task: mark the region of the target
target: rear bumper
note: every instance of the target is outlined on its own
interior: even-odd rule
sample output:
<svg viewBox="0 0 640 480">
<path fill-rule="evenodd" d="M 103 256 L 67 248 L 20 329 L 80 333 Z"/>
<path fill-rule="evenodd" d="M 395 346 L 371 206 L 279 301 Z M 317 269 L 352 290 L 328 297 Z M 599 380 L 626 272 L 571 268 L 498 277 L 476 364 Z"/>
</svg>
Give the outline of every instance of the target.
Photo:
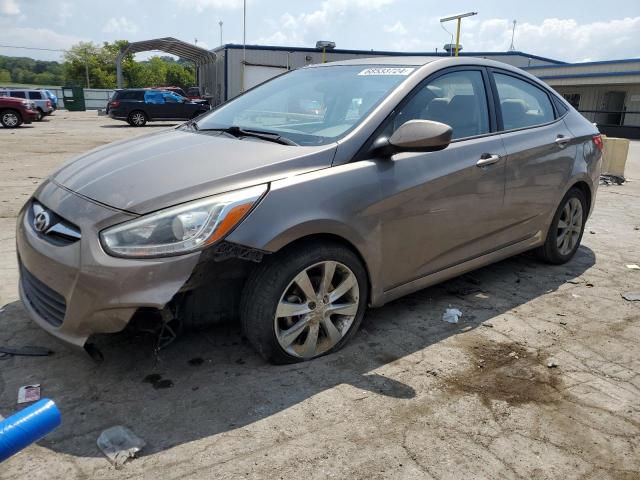
<svg viewBox="0 0 640 480">
<path fill-rule="evenodd" d="M 32 122 L 37 120 L 38 112 L 30 110 L 26 110 L 22 112 L 23 119 L 23 123 L 28 124 L 32 123 Z"/>
<path fill-rule="evenodd" d="M 58 215 L 76 224 L 81 229 L 82 239 L 62 246 L 52 243 L 45 235 L 37 234 L 30 224 L 27 212 L 32 202 L 27 203 L 18 216 L 16 240 L 21 275 L 20 282 L 20 295 L 28 315 L 42 328 L 59 339 L 81 348 L 91 334 L 112 333 L 120 331 L 126 326 L 137 309 L 141 307 L 163 308 L 188 280 L 199 258 L 199 253 L 169 258 L 142 260 L 115 258 L 106 254 L 100 245 L 98 231 L 110 224 L 119 223 L 132 217 L 96 204 L 47 182 L 36 194 L 38 201 Z"/>
</svg>

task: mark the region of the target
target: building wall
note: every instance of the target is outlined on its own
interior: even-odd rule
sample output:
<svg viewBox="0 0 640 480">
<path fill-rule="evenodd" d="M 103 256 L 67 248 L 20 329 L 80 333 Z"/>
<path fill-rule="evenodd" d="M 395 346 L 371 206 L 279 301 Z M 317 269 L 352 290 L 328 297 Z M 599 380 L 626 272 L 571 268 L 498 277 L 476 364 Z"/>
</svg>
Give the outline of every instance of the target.
<svg viewBox="0 0 640 480">
<path fill-rule="evenodd" d="M 241 93 L 242 87 L 242 72 L 243 52 L 242 48 L 222 47 L 214 50 L 217 56 L 215 67 L 215 73 L 216 77 L 213 98 L 212 103 L 216 105 Z M 303 50 L 293 48 L 290 50 L 279 48 L 246 49 L 246 65 L 278 67 L 284 71 L 322 62 L 322 51 L 313 49 Z M 488 58 L 510 64 L 519 67 L 549 65 L 554 65 L 558 63 L 551 60 L 516 52 L 492 54 L 481 52 L 476 55 L 481 58 Z M 341 51 L 327 51 L 325 61 L 329 62 L 359 58 L 373 58 L 382 56 L 409 55 L 405 52 L 393 52 Z M 427 53 L 414 53 L 410 55 L 427 56 L 447 56 L 442 53 Z M 469 53 L 465 55 L 473 55 Z"/>
<path fill-rule="evenodd" d="M 579 94 L 580 98 L 578 110 L 601 110 L 605 108 L 605 94 L 610 91 L 625 92 L 625 97 L 624 106 L 627 111 L 640 111 L 640 81 L 639 83 L 628 85 L 552 85 L 554 89 L 563 95 L 574 94 Z M 625 114 L 623 122 L 624 126 L 640 126 L 640 114 Z M 602 114 L 586 113 L 582 114 L 590 120 L 598 123 L 602 123 Z"/>
</svg>

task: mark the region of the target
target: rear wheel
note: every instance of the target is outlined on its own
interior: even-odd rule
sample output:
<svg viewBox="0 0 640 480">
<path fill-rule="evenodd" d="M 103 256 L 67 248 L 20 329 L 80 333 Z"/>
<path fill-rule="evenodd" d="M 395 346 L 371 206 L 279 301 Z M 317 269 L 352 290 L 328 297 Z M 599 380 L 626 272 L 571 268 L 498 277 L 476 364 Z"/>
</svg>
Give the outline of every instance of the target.
<svg viewBox="0 0 640 480">
<path fill-rule="evenodd" d="M 241 302 L 241 320 L 244 333 L 250 342 L 265 359 L 276 364 L 294 363 L 309 360 L 338 350 L 356 333 L 364 315 L 368 291 L 366 273 L 360 260 L 353 252 L 337 243 L 305 243 L 269 257 L 247 280 Z"/>
<path fill-rule="evenodd" d="M 0 113 L 0 123 L 6 128 L 16 128 L 22 124 L 22 119 L 19 113 L 13 110 L 2 110 Z"/>
<path fill-rule="evenodd" d="M 535 251 L 539 258 L 549 263 L 556 264 L 561 264 L 570 260 L 575 254 L 580 244 L 583 234 L 586 220 L 587 210 L 587 201 L 583 192 L 577 188 L 572 188 L 565 196 L 561 202 L 555 214 L 544 245 Z"/>
<path fill-rule="evenodd" d="M 136 127 L 143 127 L 147 122 L 147 117 L 145 113 L 141 111 L 137 110 L 130 113 L 128 117 L 128 122 L 131 126 Z"/>
</svg>

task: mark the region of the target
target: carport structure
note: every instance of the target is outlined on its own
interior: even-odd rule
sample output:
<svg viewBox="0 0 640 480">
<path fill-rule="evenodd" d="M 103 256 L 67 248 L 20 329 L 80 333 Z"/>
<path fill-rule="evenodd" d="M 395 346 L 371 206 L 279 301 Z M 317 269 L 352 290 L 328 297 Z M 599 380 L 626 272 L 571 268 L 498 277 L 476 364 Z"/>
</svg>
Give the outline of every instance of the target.
<svg viewBox="0 0 640 480">
<path fill-rule="evenodd" d="M 214 90 L 215 84 L 215 66 L 216 54 L 210 51 L 171 37 L 160 38 L 129 43 L 121 49 L 116 59 L 117 88 L 123 88 L 122 60 L 128 54 L 133 54 L 146 51 L 158 50 L 192 61 L 196 67 L 196 74 L 198 85 L 205 96 L 210 96 Z"/>
</svg>

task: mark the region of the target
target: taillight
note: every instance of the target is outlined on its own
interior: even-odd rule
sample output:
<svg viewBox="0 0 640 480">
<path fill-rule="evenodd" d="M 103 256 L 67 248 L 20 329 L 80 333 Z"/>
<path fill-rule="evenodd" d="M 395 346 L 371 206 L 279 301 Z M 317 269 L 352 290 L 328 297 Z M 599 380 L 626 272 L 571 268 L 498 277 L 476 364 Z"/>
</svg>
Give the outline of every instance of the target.
<svg viewBox="0 0 640 480">
<path fill-rule="evenodd" d="M 51 101 L 49 100 L 47 100 L 46 106 L 47 104 L 47 108 L 51 108 L 52 104 L 51 106 Z"/>
<path fill-rule="evenodd" d="M 111 108 L 115 108 L 119 107 L 120 103 L 121 102 L 117 100 L 113 100 L 109 102 L 110 109 Z"/>
<path fill-rule="evenodd" d="M 604 147 L 604 144 L 601 135 L 594 135 L 592 139 L 595 146 L 598 150 L 602 151 Z"/>
</svg>

